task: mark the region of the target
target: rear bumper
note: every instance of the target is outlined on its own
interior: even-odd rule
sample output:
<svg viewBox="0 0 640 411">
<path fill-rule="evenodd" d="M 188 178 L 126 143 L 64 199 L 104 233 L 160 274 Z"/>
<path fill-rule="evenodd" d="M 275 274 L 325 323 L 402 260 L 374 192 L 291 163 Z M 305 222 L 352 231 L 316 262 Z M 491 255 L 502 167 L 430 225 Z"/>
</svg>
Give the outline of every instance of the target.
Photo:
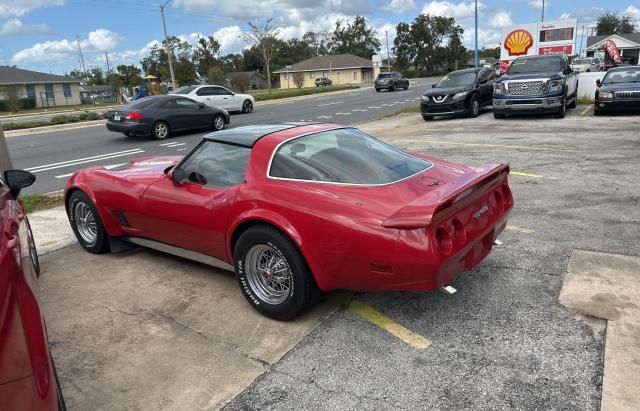
<svg viewBox="0 0 640 411">
<path fill-rule="evenodd" d="M 595 108 L 602 111 L 609 110 L 614 111 L 633 110 L 631 111 L 640 110 L 640 100 L 603 100 L 595 100 Z"/>
<path fill-rule="evenodd" d="M 561 95 L 556 97 L 539 97 L 510 99 L 510 98 L 493 98 L 493 111 L 496 113 L 505 113 L 516 112 L 525 113 L 548 112 L 556 112 L 562 109 L 563 99 Z"/>
<path fill-rule="evenodd" d="M 375 83 L 374 86 L 377 89 L 389 89 L 395 84 L 393 83 Z"/>
<path fill-rule="evenodd" d="M 117 123 L 111 122 L 107 122 L 106 127 L 109 131 L 118 132 L 128 132 L 136 134 L 149 134 L 151 130 L 149 125 L 139 123 L 127 122 Z"/>
</svg>

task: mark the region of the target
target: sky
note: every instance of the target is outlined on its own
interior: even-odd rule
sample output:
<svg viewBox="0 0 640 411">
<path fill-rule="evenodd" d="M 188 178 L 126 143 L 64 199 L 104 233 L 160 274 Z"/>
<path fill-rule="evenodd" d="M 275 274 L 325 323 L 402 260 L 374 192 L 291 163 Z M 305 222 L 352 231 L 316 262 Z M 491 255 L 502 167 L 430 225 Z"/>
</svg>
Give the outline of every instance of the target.
<svg viewBox="0 0 640 411">
<path fill-rule="evenodd" d="M 162 23 L 158 0 L 0 0 L 0 65 L 15 65 L 21 68 L 57 74 L 63 74 L 80 67 L 78 41 L 82 49 L 86 68 L 99 67 L 106 69 L 105 51 L 112 67 L 119 64 L 138 64 L 149 48 L 163 38 Z M 392 48 L 396 24 L 400 22 L 410 23 L 421 13 L 453 17 L 465 29 L 464 44 L 471 49 L 474 43 L 474 2 L 453 0 L 433 1 L 405 0 L 169 0 L 165 12 L 168 33 L 195 44 L 199 36 L 213 35 L 222 45 L 222 54 L 239 52 L 246 46 L 242 34 L 247 28 L 247 21 L 272 18 L 279 28 L 281 39 L 301 36 L 308 31 L 332 30 L 338 20 L 348 20 L 362 14 L 376 30 L 382 45 L 382 55 L 386 54 L 386 33 Z M 480 46 L 499 44 L 502 30 L 510 25 L 540 21 L 542 0 L 479 0 L 478 42 Z M 582 33 L 582 25 L 592 26 L 599 15 L 607 11 L 629 13 L 640 31 L 640 3 L 636 0 L 571 0 L 545 0 L 545 21 L 573 18 L 578 18 L 578 32 Z"/>
</svg>

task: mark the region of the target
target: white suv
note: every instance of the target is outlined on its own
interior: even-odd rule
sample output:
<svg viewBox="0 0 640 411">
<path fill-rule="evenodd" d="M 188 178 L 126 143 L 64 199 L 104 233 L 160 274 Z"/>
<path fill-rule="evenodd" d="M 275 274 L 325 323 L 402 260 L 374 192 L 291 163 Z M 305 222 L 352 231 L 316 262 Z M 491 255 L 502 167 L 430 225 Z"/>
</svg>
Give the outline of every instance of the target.
<svg viewBox="0 0 640 411">
<path fill-rule="evenodd" d="M 224 87 L 216 85 L 197 85 L 181 87 L 173 93 L 187 96 L 192 99 L 212 107 L 224 109 L 229 112 L 236 111 L 247 113 L 252 112 L 255 101 L 251 95 L 245 94 L 238 94 L 231 91 Z"/>
</svg>

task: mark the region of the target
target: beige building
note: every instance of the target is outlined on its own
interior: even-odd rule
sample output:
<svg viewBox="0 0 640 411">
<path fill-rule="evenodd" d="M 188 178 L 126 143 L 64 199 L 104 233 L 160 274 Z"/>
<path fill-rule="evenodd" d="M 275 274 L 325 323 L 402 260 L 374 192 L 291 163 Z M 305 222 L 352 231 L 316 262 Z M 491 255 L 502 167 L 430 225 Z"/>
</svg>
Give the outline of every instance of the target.
<svg viewBox="0 0 640 411">
<path fill-rule="evenodd" d="M 0 106 L 5 106 L 11 100 L 17 100 L 20 106 L 17 108 L 51 107 L 69 105 L 76 105 L 81 103 L 80 88 L 80 80 L 63 76 L 27 70 L 6 66 L 0 66 Z"/>
<path fill-rule="evenodd" d="M 329 55 L 314 57 L 275 71 L 274 74 L 279 76 L 279 80 L 280 88 L 298 88 L 300 82 L 302 87 L 312 87 L 316 86 L 316 79 L 329 78 L 333 85 L 344 84 L 353 84 L 372 83 L 375 79 L 374 67 L 371 60 L 349 54 L 342 54 L 338 55 Z"/>
</svg>

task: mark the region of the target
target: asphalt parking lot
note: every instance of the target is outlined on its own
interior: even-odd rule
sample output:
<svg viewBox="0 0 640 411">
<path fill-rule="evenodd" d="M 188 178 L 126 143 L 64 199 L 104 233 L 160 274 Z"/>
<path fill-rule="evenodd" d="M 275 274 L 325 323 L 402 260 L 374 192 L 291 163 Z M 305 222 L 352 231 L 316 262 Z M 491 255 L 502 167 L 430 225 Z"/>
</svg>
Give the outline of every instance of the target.
<svg viewBox="0 0 640 411">
<path fill-rule="evenodd" d="M 529 117 L 495 120 L 489 111 L 476 119 L 461 118 L 424 122 L 418 114 L 406 114 L 363 124 L 360 128 L 405 150 L 424 153 L 472 166 L 488 163 L 511 162 L 510 181 L 516 204 L 500 244 L 476 270 L 462 274 L 452 283 L 458 293 L 369 293 L 353 295 L 363 312 L 334 295 L 299 322 L 279 323 L 260 318 L 251 311 L 229 274 L 150 251 L 137 251 L 111 256 L 87 256 L 76 245 L 43 257 L 42 300 L 57 367 L 70 409 L 277 409 L 504 409 L 508 408 L 593 410 L 600 408 L 605 323 L 580 316 L 558 303 L 558 296 L 571 254 L 575 249 L 640 256 L 640 203 L 638 159 L 640 155 L 640 116 L 593 117 L 588 107 L 578 107 L 565 118 Z M 403 338 L 376 325 L 379 315 L 406 329 Z"/>
</svg>

